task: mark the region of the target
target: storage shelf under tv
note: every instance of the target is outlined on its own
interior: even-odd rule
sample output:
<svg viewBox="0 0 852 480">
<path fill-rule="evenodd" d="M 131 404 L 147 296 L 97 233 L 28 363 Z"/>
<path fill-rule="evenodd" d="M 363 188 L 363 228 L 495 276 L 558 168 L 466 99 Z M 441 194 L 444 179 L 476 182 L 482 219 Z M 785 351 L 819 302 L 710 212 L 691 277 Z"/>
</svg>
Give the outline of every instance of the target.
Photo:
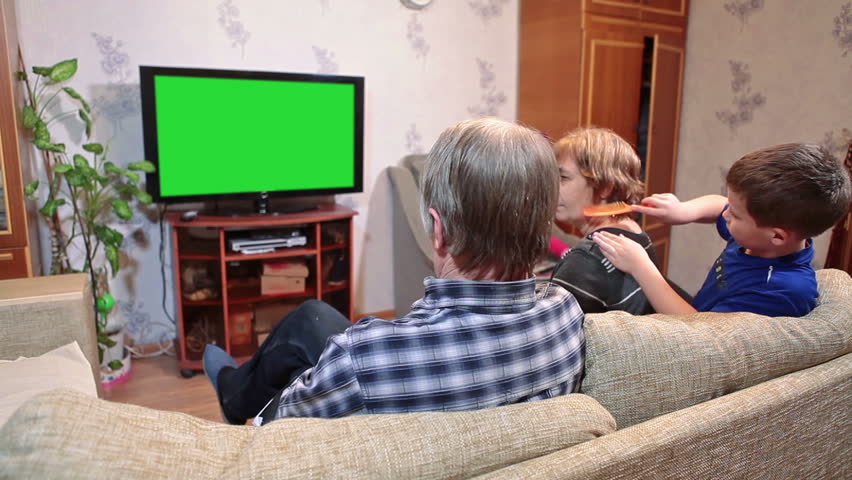
<svg viewBox="0 0 852 480">
<path fill-rule="evenodd" d="M 189 221 L 181 220 L 181 212 L 168 212 L 166 218 L 172 228 L 172 243 L 177 304 L 179 366 L 184 377 L 189 377 L 202 368 L 201 360 L 202 346 L 207 343 L 217 343 L 241 363 L 249 359 L 259 344 L 253 318 L 250 343 L 232 344 L 232 333 L 229 318 L 233 312 L 255 311 L 259 306 L 300 303 L 308 299 L 321 299 L 332 305 L 348 318 L 353 319 L 353 232 L 352 219 L 357 212 L 338 205 L 322 205 L 317 210 L 281 215 L 214 216 L 200 215 Z M 252 271 L 262 271 L 264 261 L 303 259 L 308 269 L 304 290 L 282 293 L 262 293 L 259 273 L 255 279 Z M 306 245 L 288 248 L 278 248 L 273 252 L 258 254 L 243 254 L 229 250 L 230 235 L 259 233 L 287 228 L 299 228 L 307 238 Z M 183 274 L 206 279 L 209 284 L 205 289 L 186 287 Z M 208 298 L 192 298 L 200 292 L 209 294 Z M 202 267 L 206 270 L 200 275 L 196 274 Z"/>
</svg>

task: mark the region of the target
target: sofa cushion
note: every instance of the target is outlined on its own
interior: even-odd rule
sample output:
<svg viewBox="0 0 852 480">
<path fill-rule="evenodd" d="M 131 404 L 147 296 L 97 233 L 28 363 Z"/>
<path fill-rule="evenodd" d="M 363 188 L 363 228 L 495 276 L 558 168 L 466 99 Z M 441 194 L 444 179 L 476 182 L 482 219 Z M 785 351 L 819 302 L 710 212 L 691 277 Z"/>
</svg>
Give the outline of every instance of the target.
<svg viewBox="0 0 852 480">
<path fill-rule="evenodd" d="M 160 411 L 88 397 L 69 390 L 59 390 L 41 395 L 22 407 L 0 431 L 0 478 L 78 478 L 97 479 L 130 478 L 225 478 L 229 479 L 268 478 L 415 478 L 422 479 L 464 477 L 481 474 L 549 453 L 615 431 L 615 422 L 611 415 L 589 396 L 575 394 L 539 401 L 469 412 L 363 415 L 331 420 L 302 418 L 282 419 L 263 427 L 223 425 L 180 413 Z"/>
<path fill-rule="evenodd" d="M 17 408 L 36 395 L 61 387 L 71 388 L 93 397 L 98 396 L 90 365 L 76 341 L 29 359 L 22 357 L 14 361 L 0 360 L 0 425 L 4 424 Z"/>
<path fill-rule="evenodd" d="M 820 292 L 818 306 L 805 317 L 766 317 L 749 313 L 699 313 L 681 316 L 654 315 L 639 317 L 622 312 L 587 315 L 584 326 L 587 344 L 586 373 L 580 390 L 597 400 L 612 413 L 622 428 L 796 371 L 827 361 L 852 351 L 852 279 L 841 270 L 820 270 L 817 274 Z"/>
</svg>

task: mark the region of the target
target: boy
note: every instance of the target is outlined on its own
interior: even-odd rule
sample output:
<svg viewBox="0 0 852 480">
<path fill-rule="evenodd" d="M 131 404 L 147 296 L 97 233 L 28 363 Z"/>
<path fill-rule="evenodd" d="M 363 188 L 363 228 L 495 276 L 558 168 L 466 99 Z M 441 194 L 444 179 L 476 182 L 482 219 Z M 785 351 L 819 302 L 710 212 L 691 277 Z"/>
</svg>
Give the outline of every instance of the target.
<svg viewBox="0 0 852 480">
<path fill-rule="evenodd" d="M 803 316 L 815 307 L 818 294 L 815 273 L 810 265 L 814 252 L 811 238 L 827 230 L 847 213 L 852 195 L 849 173 L 825 148 L 811 144 L 783 144 L 763 149 L 744 156 L 732 166 L 727 175 L 728 196 L 708 195 L 682 203 L 672 194 L 656 194 L 646 198 L 633 210 L 675 225 L 693 222 L 716 223 L 719 234 L 729 243 L 711 268 L 702 287 L 690 305 L 674 292 L 640 246 L 627 238 L 600 231 L 594 238 L 608 259 L 618 268 L 634 276 L 658 313 L 673 314 L 710 311 L 724 312 L 747 311 L 769 316 Z"/>
</svg>

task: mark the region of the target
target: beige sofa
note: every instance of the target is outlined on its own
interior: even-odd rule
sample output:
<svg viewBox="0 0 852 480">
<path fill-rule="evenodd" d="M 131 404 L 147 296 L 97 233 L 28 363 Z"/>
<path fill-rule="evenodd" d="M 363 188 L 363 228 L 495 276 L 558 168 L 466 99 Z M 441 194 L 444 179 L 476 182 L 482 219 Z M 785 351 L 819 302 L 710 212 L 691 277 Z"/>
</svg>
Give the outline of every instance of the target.
<svg viewBox="0 0 852 480">
<path fill-rule="evenodd" d="M 755 479 L 852 478 L 852 354 L 852 278 L 837 269 L 817 272 L 821 294 L 819 307 L 804 318 L 768 318 L 751 314 L 706 314 L 634 317 L 621 312 L 586 316 L 587 366 L 582 393 L 544 401 L 470 412 L 361 416 L 335 420 L 284 419 L 261 428 L 230 426 L 175 413 L 112 403 L 68 389 L 44 393 L 27 401 L 0 430 L 0 478 L 373 478 L 532 478 L 591 479 L 674 478 Z M 71 309 L 64 315 L 34 303 L 13 307 L 14 314 L 0 301 L 0 353 L 12 342 L 20 352 L 24 341 L 3 334 L 8 323 L 25 322 L 31 332 L 73 323 L 85 308 Z M 91 341 L 90 333 L 79 332 L 78 342 Z M 37 336 L 28 335 L 34 344 L 41 345 Z M 77 334 L 65 329 L 69 341 Z M 36 346 L 28 354 L 41 353 Z"/>
</svg>

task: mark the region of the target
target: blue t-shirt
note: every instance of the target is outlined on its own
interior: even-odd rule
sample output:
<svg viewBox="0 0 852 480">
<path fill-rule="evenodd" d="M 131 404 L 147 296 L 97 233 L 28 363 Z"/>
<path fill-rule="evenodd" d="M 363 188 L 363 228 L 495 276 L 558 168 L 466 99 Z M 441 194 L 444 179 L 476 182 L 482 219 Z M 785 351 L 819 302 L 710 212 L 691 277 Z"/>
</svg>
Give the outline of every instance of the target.
<svg viewBox="0 0 852 480">
<path fill-rule="evenodd" d="M 717 221 L 717 229 L 721 237 L 729 243 L 713 264 L 703 285 L 691 304 L 699 311 L 730 312 L 746 311 L 768 316 L 803 316 L 815 308 L 818 295 L 815 273 L 810 263 L 814 255 L 812 239 L 807 239 L 805 248 L 786 256 L 774 258 L 762 258 L 746 254 L 743 247 L 734 240 L 724 219 L 721 215 Z"/>
</svg>

